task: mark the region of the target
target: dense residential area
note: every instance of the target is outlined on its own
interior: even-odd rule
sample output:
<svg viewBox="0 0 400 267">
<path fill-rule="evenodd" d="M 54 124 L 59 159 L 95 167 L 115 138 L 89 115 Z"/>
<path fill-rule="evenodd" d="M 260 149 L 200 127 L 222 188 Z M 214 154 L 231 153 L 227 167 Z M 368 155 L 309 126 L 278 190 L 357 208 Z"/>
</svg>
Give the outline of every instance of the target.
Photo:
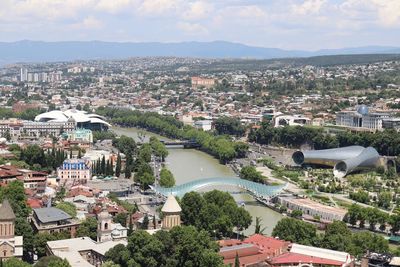
<svg viewBox="0 0 400 267">
<path fill-rule="evenodd" d="M 0 70 L 0 220 L 1 261 L 4 266 L 136 267 L 181 266 L 269 266 L 273 267 L 304 266 L 400 266 L 400 196 L 398 192 L 400 163 L 400 61 L 397 55 L 350 56 L 263 60 L 160 57 L 44 63 L 22 63 L 4 66 Z"/>
</svg>

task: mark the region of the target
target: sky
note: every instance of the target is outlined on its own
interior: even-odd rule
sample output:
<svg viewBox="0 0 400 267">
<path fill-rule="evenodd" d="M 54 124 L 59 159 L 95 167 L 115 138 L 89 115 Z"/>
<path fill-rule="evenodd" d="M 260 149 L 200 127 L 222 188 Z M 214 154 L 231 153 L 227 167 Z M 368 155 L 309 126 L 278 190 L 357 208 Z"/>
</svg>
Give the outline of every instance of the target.
<svg viewBox="0 0 400 267">
<path fill-rule="evenodd" d="M 371 45 L 400 46 L 400 0 L 0 0 L 0 41 L 8 42 L 22 40 L 63 41 L 88 41 L 93 40 L 127 42 L 145 42 L 149 41 L 160 42 L 209 41 L 222 40 L 263 47 L 271 47 L 285 49 L 313 50 L 335 48 L 367 46 Z"/>
</svg>

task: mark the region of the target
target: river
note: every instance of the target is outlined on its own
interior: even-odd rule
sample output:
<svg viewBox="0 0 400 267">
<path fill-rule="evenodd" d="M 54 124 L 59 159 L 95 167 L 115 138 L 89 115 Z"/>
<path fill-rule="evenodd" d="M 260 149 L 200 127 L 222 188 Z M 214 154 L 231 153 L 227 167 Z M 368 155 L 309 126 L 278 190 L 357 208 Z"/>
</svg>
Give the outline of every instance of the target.
<svg viewBox="0 0 400 267">
<path fill-rule="evenodd" d="M 235 173 L 228 167 L 219 163 L 218 160 L 203 152 L 194 149 L 170 148 L 168 157 L 166 159 L 166 166 L 174 175 L 177 185 L 204 178 L 221 177 L 237 177 Z M 253 218 L 253 224 L 244 232 L 246 235 L 250 235 L 254 233 L 255 217 L 259 216 L 262 220 L 262 226 L 266 227 L 264 234 L 270 235 L 274 226 L 282 217 L 282 215 L 260 204 L 250 195 L 244 192 L 239 194 L 233 194 L 233 196 L 237 202 L 245 202 L 245 209 L 248 210 Z M 135 128 L 127 128 L 113 127 L 112 130 L 119 135 L 125 135 L 134 138 L 136 141 L 145 142 L 152 136 L 156 136 L 161 140 L 169 140 L 169 139 L 150 132 Z M 233 191 L 240 191 L 238 188 L 217 188 L 215 189 Z"/>
</svg>

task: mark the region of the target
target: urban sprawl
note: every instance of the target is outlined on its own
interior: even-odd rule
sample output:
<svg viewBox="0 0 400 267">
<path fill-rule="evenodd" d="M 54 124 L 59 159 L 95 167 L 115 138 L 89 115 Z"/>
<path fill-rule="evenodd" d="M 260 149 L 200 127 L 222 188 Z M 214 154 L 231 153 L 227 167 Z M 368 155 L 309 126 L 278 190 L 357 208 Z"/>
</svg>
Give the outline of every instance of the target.
<svg viewBox="0 0 400 267">
<path fill-rule="evenodd" d="M 397 172 L 400 168 L 400 62 L 397 57 L 371 55 L 360 59 L 355 56 L 335 56 L 310 59 L 254 60 L 159 57 L 46 63 L 23 63 L 5 66 L 0 69 L 0 207 L 0 261 L 7 266 L 62 266 L 82 267 L 185 266 L 269 266 L 273 267 L 308 266 L 400 266 L 400 177 Z M 183 153 L 187 150 L 194 150 L 215 158 L 217 166 L 227 167 L 233 174 L 229 177 L 205 177 L 201 166 L 184 166 L 198 179 L 182 182 L 168 162 L 171 153 Z M 280 216 L 277 222 L 251 212 L 250 203 L 236 200 L 234 195 L 248 193 L 257 205 Z"/>
</svg>

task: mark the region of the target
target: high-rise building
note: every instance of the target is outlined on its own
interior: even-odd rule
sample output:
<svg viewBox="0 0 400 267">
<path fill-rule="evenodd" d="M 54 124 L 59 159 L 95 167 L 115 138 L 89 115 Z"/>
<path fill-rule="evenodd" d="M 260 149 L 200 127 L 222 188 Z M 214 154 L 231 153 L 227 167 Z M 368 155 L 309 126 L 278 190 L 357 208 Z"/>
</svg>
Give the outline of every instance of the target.
<svg viewBox="0 0 400 267">
<path fill-rule="evenodd" d="M 34 77 L 33 73 L 28 73 L 27 77 L 27 81 L 29 82 L 33 82 L 34 81 Z"/>
<path fill-rule="evenodd" d="M 20 73 L 20 81 L 23 82 L 28 80 L 28 70 L 25 68 L 21 68 Z"/>
</svg>

